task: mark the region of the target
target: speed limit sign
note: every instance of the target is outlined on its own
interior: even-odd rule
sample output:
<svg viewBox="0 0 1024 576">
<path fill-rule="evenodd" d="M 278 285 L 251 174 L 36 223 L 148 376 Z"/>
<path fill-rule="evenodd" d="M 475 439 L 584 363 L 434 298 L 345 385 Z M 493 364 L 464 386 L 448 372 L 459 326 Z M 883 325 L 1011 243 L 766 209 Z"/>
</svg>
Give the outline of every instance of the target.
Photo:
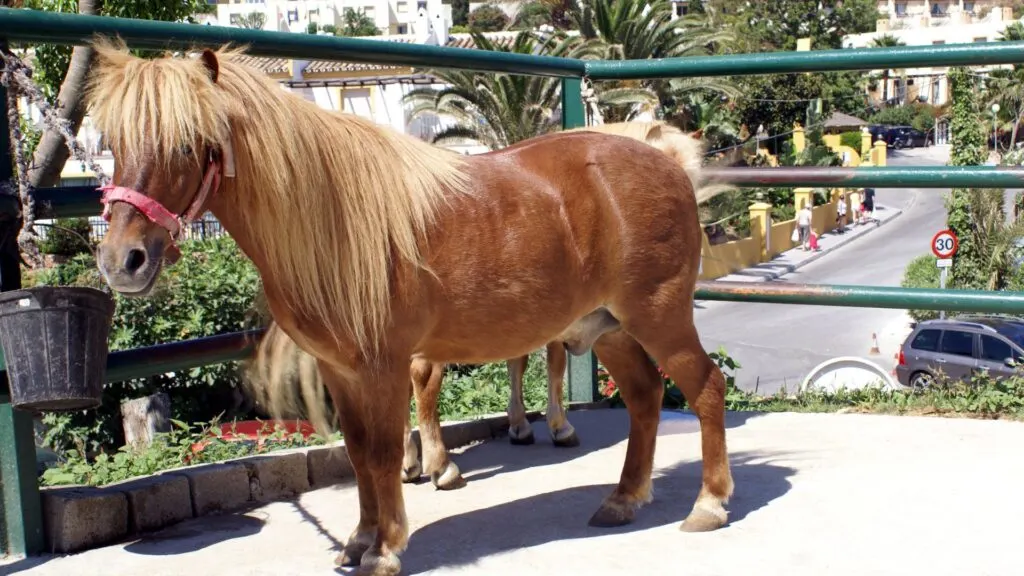
<svg viewBox="0 0 1024 576">
<path fill-rule="evenodd" d="M 951 230 L 947 229 L 939 232 L 932 238 L 932 253 L 939 259 L 949 259 L 954 256 L 958 248 L 958 238 Z"/>
</svg>

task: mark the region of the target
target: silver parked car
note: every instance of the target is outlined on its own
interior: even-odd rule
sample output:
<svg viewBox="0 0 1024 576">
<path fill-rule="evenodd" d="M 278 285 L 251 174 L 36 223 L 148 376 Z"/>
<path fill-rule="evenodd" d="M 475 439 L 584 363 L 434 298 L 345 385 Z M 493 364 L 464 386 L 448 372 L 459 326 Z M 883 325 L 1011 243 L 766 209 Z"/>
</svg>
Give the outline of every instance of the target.
<svg viewBox="0 0 1024 576">
<path fill-rule="evenodd" d="M 973 375 L 986 370 L 994 377 L 1007 377 L 1018 372 L 1018 367 L 1024 358 L 1024 319 L 1015 317 L 993 316 L 959 316 L 942 320 L 929 320 L 915 324 L 900 349 L 895 370 L 898 381 L 905 386 L 921 387 L 932 384 L 940 372 L 950 379 L 969 381 Z"/>
</svg>

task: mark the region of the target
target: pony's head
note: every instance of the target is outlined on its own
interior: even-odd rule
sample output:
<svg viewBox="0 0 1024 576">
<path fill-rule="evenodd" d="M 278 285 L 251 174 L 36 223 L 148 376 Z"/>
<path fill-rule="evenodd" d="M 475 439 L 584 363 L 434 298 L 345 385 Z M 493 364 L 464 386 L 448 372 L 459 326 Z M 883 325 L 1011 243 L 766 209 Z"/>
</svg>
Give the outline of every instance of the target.
<svg viewBox="0 0 1024 576">
<path fill-rule="evenodd" d="M 130 54 L 123 46 L 103 39 L 95 40 L 96 60 L 87 90 L 89 113 L 108 142 L 114 156 L 115 168 L 111 183 L 103 188 L 104 215 L 110 228 L 97 248 L 97 265 L 111 288 L 127 296 L 145 296 L 151 291 L 165 260 L 172 264 L 179 257 L 175 242 L 187 223 L 204 212 L 207 200 L 216 192 L 222 177 L 232 177 L 234 169 L 229 127 L 231 101 L 217 85 L 220 68 L 217 53 L 206 49 L 199 58 L 172 58 L 143 59 Z"/>
</svg>

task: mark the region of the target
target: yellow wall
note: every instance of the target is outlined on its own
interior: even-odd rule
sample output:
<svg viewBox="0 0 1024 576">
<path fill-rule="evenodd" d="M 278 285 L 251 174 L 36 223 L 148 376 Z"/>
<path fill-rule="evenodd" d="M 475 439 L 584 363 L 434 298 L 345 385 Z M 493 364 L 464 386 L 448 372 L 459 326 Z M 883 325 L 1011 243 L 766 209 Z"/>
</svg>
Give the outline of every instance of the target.
<svg viewBox="0 0 1024 576">
<path fill-rule="evenodd" d="M 711 246 L 706 235 L 702 234 L 703 239 L 702 254 L 702 272 L 700 279 L 709 280 L 725 276 L 733 272 L 752 266 L 760 261 L 760 245 L 756 238 L 747 238 Z"/>
</svg>

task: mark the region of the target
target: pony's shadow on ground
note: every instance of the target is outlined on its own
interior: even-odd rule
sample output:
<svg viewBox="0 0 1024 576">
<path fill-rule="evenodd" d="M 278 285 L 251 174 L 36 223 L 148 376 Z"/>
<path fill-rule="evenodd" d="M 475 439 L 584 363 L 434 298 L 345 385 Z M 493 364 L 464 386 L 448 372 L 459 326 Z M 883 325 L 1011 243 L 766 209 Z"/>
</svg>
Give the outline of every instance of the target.
<svg viewBox="0 0 1024 576">
<path fill-rule="evenodd" d="M 450 453 L 450 457 L 459 467 L 468 482 L 478 482 L 498 475 L 525 469 L 568 462 L 596 451 L 605 449 L 628 439 L 629 417 L 626 409 L 601 409 L 593 410 L 567 411 L 567 418 L 576 430 L 581 444 L 575 448 L 555 447 L 552 443 L 546 422 L 542 417 L 532 423 L 536 443 L 529 445 L 512 445 L 507 436 L 501 436 L 484 444 L 480 444 L 467 448 L 461 453 Z M 664 430 L 680 419 L 688 421 L 692 432 L 696 433 L 696 417 L 687 411 L 663 410 L 661 414 L 661 429 Z M 726 414 L 726 429 L 742 426 L 747 420 L 762 415 L 756 412 L 737 412 Z"/>
<path fill-rule="evenodd" d="M 415 531 L 402 558 L 404 571 L 410 574 L 473 564 L 484 557 L 551 542 L 568 541 L 614 534 L 626 534 L 680 523 L 692 507 L 701 485 L 701 462 L 698 458 L 655 471 L 654 501 L 639 510 L 632 524 L 615 528 L 597 528 L 588 526 L 588 519 L 615 486 L 611 484 L 581 486 L 544 493 L 491 507 L 444 518 Z M 731 456 L 732 470 L 737 489 L 728 506 L 730 523 L 719 531 L 727 531 L 748 516 L 786 493 L 792 487 L 789 478 L 796 472 L 792 468 L 771 463 L 772 455 L 761 453 L 736 453 Z M 695 541 L 687 545 L 688 534 L 678 533 L 678 546 L 699 545 Z M 339 573 L 348 574 L 349 570 L 338 569 Z"/>
<path fill-rule="evenodd" d="M 227 541 L 254 535 L 260 532 L 266 520 L 266 514 L 258 511 L 252 511 L 246 514 L 232 514 L 205 516 L 188 520 L 159 531 L 147 534 L 124 548 L 127 552 L 143 555 L 157 555 L 161 556 L 182 554 L 195 551 Z"/>
</svg>

